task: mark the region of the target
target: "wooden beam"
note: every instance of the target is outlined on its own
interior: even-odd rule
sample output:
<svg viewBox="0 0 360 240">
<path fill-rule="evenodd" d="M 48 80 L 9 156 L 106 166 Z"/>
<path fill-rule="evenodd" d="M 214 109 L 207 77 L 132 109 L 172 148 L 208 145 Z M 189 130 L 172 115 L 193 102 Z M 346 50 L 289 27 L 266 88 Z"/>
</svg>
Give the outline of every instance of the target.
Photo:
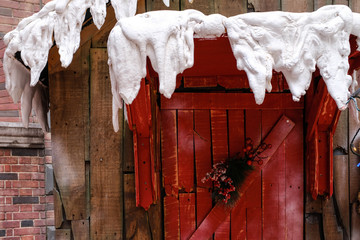
<svg viewBox="0 0 360 240">
<path fill-rule="evenodd" d="M 239 200 L 235 205 L 235 207 L 244 205 L 243 202 L 243 197 L 247 190 L 250 186 L 260 174 L 262 169 L 264 168 L 271 158 L 276 151 L 294 127 L 296 125 L 290 119 L 283 115 L 264 140 L 264 142 L 272 144 L 272 148 L 268 149 L 260 155 L 264 157 L 262 165 L 254 166 L 254 170 L 248 175 L 244 182 L 238 190 L 240 196 Z M 217 203 L 203 221 L 191 237 L 190 239 L 209 239 L 216 230 L 220 225 L 230 214 L 231 208 L 225 206 L 221 203 Z"/>
<path fill-rule="evenodd" d="M 161 95 L 161 109 L 176 109 L 180 110 L 184 109 L 210 109 L 214 110 L 229 109 L 229 110 L 234 109 L 303 109 L 304 105 L 303 99 L 299 102 L 293 102 L 292 99 L 291 94 L 287 93 L 277 94 L 266 94 L 264 102 L 260 105 L 255 104 L 254 95 L 250 93 L 174 93 L 171 99 L 168 99 Z"/>
</svg>

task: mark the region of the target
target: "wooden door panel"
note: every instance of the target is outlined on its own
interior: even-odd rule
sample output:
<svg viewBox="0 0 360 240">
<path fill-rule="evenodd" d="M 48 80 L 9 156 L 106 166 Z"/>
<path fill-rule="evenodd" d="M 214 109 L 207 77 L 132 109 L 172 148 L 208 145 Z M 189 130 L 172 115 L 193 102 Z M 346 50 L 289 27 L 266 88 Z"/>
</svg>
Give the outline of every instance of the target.
<svg viewBox="0 0 360 240">
<path fill-rule="evenodd" d="M 171 183 L 179 183 L 178 188 L 179 194 L 171 196 L 172 212 L 175 216 L 169 216 L 169 196 L 165 197 L 164 210 L 165 233 L 172 231 L 171 238 L 165 234 L 165 239 L 187 239 L 203 221 L 214 205 L 209 182 L 202 183 L 201 179 L 211 170 L 212 164 L 222 161 L 238 153 L 243 154 L 243 149 L 246 136 L 251 138 L 257 146 L 266 136 L 278 120 L 284 114 L 296 123 L 295 127 L 285 140 L 281 144 L 258 178 L 254 181 L 245 194 L 244 205 L 233 208 L 229 217 L 215 230 L 214 239 L 302 239 L 303 233 L 303 117 L 301 109 L 291 110 L 227 109 L 162 110 L 162 115 L 172 120 L 161 121 L 163 132 L 169 128 L 173 133 L 177 133 L 175 142 L 176 150 L 171 146 L 172 164 L 178 165 L 178 172 L 177 179 L 172 179 Z M 163 176 L 169 176 L 167 164 L 168 155 L 163 156 Z M 178 218 L 178 231 L 175 230 L 176 224 L 169 224 Z M 169 145 L 162 138 L 163 148 Z M 175 124 L 175 131 L 167 126 Z M 166 182 L 165 178 L 163 182 L 166 190 Z M 165 135 L 168 140 L 172 137 Z M 173 153 L 177 152 L 176 158 Z M 177 163 L 173 163 L 175 158 Z M 179 208 L 178 212 L 174 209 Z M 167 151 L 163 149 L 163 153 Z"/>
</svg>

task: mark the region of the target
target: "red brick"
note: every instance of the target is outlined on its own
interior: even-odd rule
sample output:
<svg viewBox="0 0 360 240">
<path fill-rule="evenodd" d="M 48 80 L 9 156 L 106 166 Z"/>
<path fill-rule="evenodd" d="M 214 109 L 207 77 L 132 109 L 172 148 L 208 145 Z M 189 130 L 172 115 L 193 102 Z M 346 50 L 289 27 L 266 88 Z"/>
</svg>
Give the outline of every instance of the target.
<svg viewBox="0 0 360 240">
<path fill-rule="evenodd" d="M 17 189 L 0 189 L 0 196 L 17 196 L 19 194 L 19 190 Z"/>
<path fill-rule="evenodd" d="M 24 18 L 28 17 L 34 14 L 33 13 L 32 11 L 16 10 L 14 8 L 13 13 L 13 17 Z"/>
<path fill-rule="evenodd" d="M 45 212 L 39 212 L 40 216 L 41 219 L 45 219 L 46 217 L 46 216 Z"/>
<path fill-rule="evenodd" d="M 35 227 L 39 227 L 46 226 L 46 220 L 42 219 L 38 219 L 34 220 L 34 225 Z"/>
<path fill-rule="evenodd" d="M 36 235 L 35 238 L 35 240 L 46 240 L 46 236 L 44 235 Z"/>
<path fill-rule="evenodd" d="M 2 0 L 1 2 L 0 0 L 0 5 L 1 7 L 5 7 L 9 8 L 16 9 L 19 7 L 19 3 L 15 1 L 11 0 L 13 1 L 7 0 Z"/>
<path fill-rule="evenodd" d="M 11 172 L 11 165 L 5 165 L 4 167 L 4 171 L 7 172 Z"/>
<path fill-rule="evenodd" d="M 20 157 L 19 160 L 19 164 L 31 164 L 31 158 L 29 157 Z"/>
<path fill-rule="evenodd" d="M 20 207 L 20 211 L 23 212 L 32 212 L 33 210 L 33 206 L 31 204 L 27 204 L 25 205 L 21 205 Z"/>
<path fill-rule="evenodd" d="M 0 229 L 3 228 L 19 228 L 20 226 L 20 221 L 3 221 L 1 222 L 0 223 Z"/>
<path fill-rule="evenodd" d="M 50 196 L 46 196 L 46 202 L 49 203 L 53 203 L 54 202 L 54 198 L 53 195 L 48 195 Z"/>
<path fill-rule="evenodd" d="M 23 10 L 28 11 L 34 12 L 33 11 L 33 4 L 24 2 L 21 2 L 19 5 L 19 7 L 15 9 Z"/>
<path fill-rule="evenodd" d="M 45 173 L 32 173 L 31 175 L 31 179 L 34 180 L 44 180 L 45 178 Z"/>
<path fill-rule="evenodd" d="M 33 189 L 33 196 L 41 196 L 45 195 L 45 189 L 43 188 L 39 188 L 37 189 Z"/>
<path fill-rule="evenodd" d="M 45 161 L 47 164 L 51 164 L 52 162 L 52 156 L 45 156 Z"/>
<path fill-rule="evenodd" d="M 39 183 L 38 181 L 26 180 L 19 180 L 17 181 L 13 181 L 13 188 L 37 188 L 39 187 Z"/>
<path fill-rule="evenodd" d="M 19 237 L 6 237 L 1 240 L 21 240 L 21 238 Z"/>
<path fill-rule="evenodd" d="M 6 235 L 9 236 L 13 236 L 14 234 L 13 233 L 13 229 L 7 229 L 6 231 Z"/>
<path fill-rule="evenodd" d="M 54 211 L 47 211 L 46 214 L 46 218 L 54 218 Z"/>
<path fill-rule="evenodd" d="M 20 187 L 19 192 L 20 190 L 20 196 L 32 196 L 32 193 L 33 189 L 21 189 Z"/>
<path fill-rule="evenodd" d="M 28 180 L 32 179 L 32 173 L 19 173 L 19 180 Z"/>
<path fill-rule="evenodd" d="M 45 148 L 47 148 L 47 149 L 52 147 L 52 143 L 50 142 L 44 142 Z"/>
<path fill-rule="evenodd" d="M 39 199 L 39 203 L 42 204 L 46 203 L 46 198 L 44 196 L 40 196 Z"/>
<path fill-rule="evenodd" d="M 15 172 L 37 172 L 38 170 L 38 166 L 36 165 L 13 165 L 12 167 L 12 171 Z"/>
<path fill-rule="evenodd" d="M 45 204 L 34 204 L 33 207 L 33 211 L 45 211 Z"/>
<path fill-rule="evenodd" d="M 34 236 L 23 236 L 22 235 L 21 240 L 33 240 L 34 238 Z"/>
<path fill-rule="evenodd" d="M 42 157 L 34 157 L 32 158 L 31 159 L 31 164 L 44 164 L 45 163 L 45 159 Z"/>
<path fill-rule="evenodd" d="M 37 212 L 23 212 L 21 213 L 14 213 L 13 216 L 15 220 L 30 219 L 38 219 L 39 217 L 39 213 Z"/>
<path fill-rule="evenodd" d="M 9 149 L 5 149 L 4 152 L 4 156 L 10 156 L 11 154 L 11 150 Z"/>
<path fill-rule="evenodd" d="M 45 171 L 45 166 L 42 165 L 42 167 L 40 164 L 39 168 L 39 172 L 40 172 L 44 173 Z"/>
<path fill-rule="evenodd" d="M 40 187 L 43 188 L 45 188 L 45 181 L 40 181 L 39 184 L 40 182 Z"/>
<path fill-rule="evenodd" d="M 55 223 L 54 218 L 48 218 L 50 219 L 46 219 L 46 224 L 47 226 L 51 226 L 55 225 Z"/>
<path fill-rule="evenodd" d="M 5 220 L 5 213 L 1 212 L 0 213 L 0 220 Z"/>
<path fill-rule="evenodd" d="M 5 214 L 5 218 L 8 222 L 8 220 L 13 220 L 13 213 L 7 213 Z"/>
<path fill-rule="evenodd" d="M 5 197 L 0 197 L 0 204 L 5 204 Z"/>
<path fill-rule="evenodd" d="M 0 164 L 18 164 L 18 158 L 16 157 L 1 157 L 0 160 Z"/>
<path fill-rule="evenodd" d="M 33 5 L 33 11 L 36 12 L 40 11 L 40 6 L 38 5 Z"/>
<path fill-rule="evenodd" d="M 0 165 L 0 172 L 5 172 L 4 165 Z"/>
<path fill-rule="evenodd" d="M 6 202 L 5 200 L 6 204 L 12 204 L 13 201 L 11 200 L 14 198 L 10 197 L 6 197 Z"/>
<path fill-rule="evenodd" d="M 6 205 L 2 207 L 4 208 L 4 212 L 19 212 L 19 206 L 13 205 Z"/>
<path fill-rule="evenodd" d="M 29 235 L 35 235 L 40 233 L 40 228 L 36 227 L 30 228 L 32 227 L 27 227 L 29 228 L 18 228 L 14 229 L 14 235 L 18 236 Z"/>
<path fill-rule="evenodd" d="M 0 32 L 6 33 L 11 31 L 12 29 L 13 31 L 13 27 L 11 25 L 1 24 L 0 25 Z"/>
<path fill-rule="evenodd" d="M 12 188 L 12 181 L 5 181 L 5 188 Z"/>
<path fill-rule="evenodd" d="M 0 16 L 0 22 L 3 24 L 11 25 L 13 26 L 17 26 L 18 22 L 19 24 L 19 20 L 20 19 L 11 17 L 5 16 Z M 0 6 L 2 2 L 3 1 L 5 0 L 3 0 L 1 1 L 0 2 Z"/>
<path fill-rule="evenodd" d="M 4 181 L 0 181 L 0 188 L 4 188 Z"/>
</svg>

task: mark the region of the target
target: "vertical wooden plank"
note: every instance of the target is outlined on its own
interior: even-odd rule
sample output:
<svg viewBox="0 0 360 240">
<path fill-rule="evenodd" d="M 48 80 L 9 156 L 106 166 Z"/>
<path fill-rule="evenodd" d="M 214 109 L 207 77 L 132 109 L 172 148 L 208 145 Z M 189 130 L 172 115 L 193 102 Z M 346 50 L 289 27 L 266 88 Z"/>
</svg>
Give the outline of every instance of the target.
<svg viewBox="0 0 360 240">
<path fill-rule="evenodd" d="M 87 220 L 75 220 L 71 221 L 72 232 L 74 240 L 88 240 L 89 238 L 89 221 Z"/>
<path fill-rule="evenodd" d="M 247 230 L 247 239 L 261 239 L 262 232 L 259 228 L 262 224 L 261 196 L 262 192 L 261 185 L 261 174 L 252 184 L 247 191 L 246 194 L 247 214 L 246 212 Z M 246 137 L 252 139 L 255 146 L 259 145 L 261 141 L 261 110 L 246 110 L 245 115 Z M 257 229 L 256 231 L 253 229 Z"/>
<path fill-rule="evenodd" d="M 72 64 L 68 67 L 66 71 L 56 73 L 50 76 L 50 98 L 52 126 L 52 152 L 54 173 L 59 189 L 60 194 L 65 211 L 65 218 L 69 220 L 78 220 L 87 218 L 86 205 L 85 170 L 85 159 L 86 145 L 85 143 L 86 123 L 84 119 L 87 115 L 89 102 L 88 97 L 88 84 L 89 72 L 83 72 L 79 69 L 86 68 L 83 63 L 83 59 L 86 66 L 88 63 L 84 58 L 88 56 L 89 52 L 90 43 L 88 41 L 74 57 Z"/>
<path fill-rule="evenodd" d="M 133 139 L 133 132 L 129 129 L 128 122 L 124 121 L 124 127 L 123 125 L 124 131 L 124 135 L 123 139 L 124 143 L 123 142 L 124 147 L 123 162 L 123 168 L 125 172 L 134 172 L 134 158 Z"/>
<path fill-rule="evenodd" d="M 263 225 L 263 239 L 272 239 L 276 238 L 281 239 L 285 239 L 285 163 L 285 145 L 283 142 L 262 172 L 262 187 Z M 263 110 L 262 115 L 262 136 L 266 136 L 270 131 L 273 125 L 276 123 L 283 113 L 283 110 L 274 111 L 276 110 Z"/>
<path fill-rule="evenodd" d="M 53 189 L 54 201 L 54 214 L 55 218 L 54 220 L 54 224 L 56 228 L 60 228 L 62 224 L 64 219 L 63 218 L 63 206 L 62 204 L 60 195 L 56 188 Z"/>
<path fill-rule="evenodd" d="M 228 137 L 227 118 L 227 114 L 226 110 L 211 110 L 211 125 L 212 143 L 213 163 L 218 163 L 224 161 L 228 158 Z M 215 233 L 215 239 L 228 239 L 230 235 L 230 214 L 225 220 L 218 228 Z"/>
<path fill-rule="evenodd" d="M 223 15 L 227 17 L 234 16 L 242 13 L 246 13 L 247 11 L 247 0 L 230 1 L 222 0 L 216 0 L 214 1 L 215 9 L 215 13 L 218 13 Z"/>
<path fill-rule="evenodd" d="M 253 4 L 255 12 L 275 11 L 280 11 L 281 9 L 281 4 L 280 6 L 281 1 L 279 0 L 271 0 L 267 1 L 259 0 L 254 0 L 250 1 L 247 1 L 252 4 Z"/>
<path fill-rule="evenodd" d="M 195 128 L 194 135 L 195 155 L 196 177 L 196 182 L 197 186 L 196 191 L 196 206 L 197 226 L 201 225 L 200 224 L 211 209 L 212 205 L 212 195 L 209 190 L 211 187 L 211 183 L 208 181 L 204 183 L 200 180 L 205 177 L 207 172 L 210 172 L 212 168 L 211 159 L 211 147 L 210 124 L 210 110 L 194 110 L 194 122 Z"/>
<path fill-rule="evenodd" d="M 90 171 L 91 185 L 91 200 L 90 233 L 91 239 L 121 239 L 123 234 L 123 203 L 122 188 L 123 190 L 122 173 L 122 156 L 122 129 L 117 133 L 113 132 L 112 121 L 112 97 L 107 62 L 107 49 L 91 49 L 90 53 L 91 65 L 91 76 L 90 93 L 91 105 L 90 130 L 91 138 L 90 149 L 91 167 Z M 119 126 L 123 126 L 123 112 L 119 113 Z"/>
<path fill-rule="evenodd" d="M 180 3 L 179 0 L 169 0 L 170 4 L 170 6 L 168 7 L 164 4 L 162 0 L 148 0 L 150 1 L 146 1 L 147 11 L 164 10 L 180 10 L 179 5 L 180 7 Z"/>
<path fill-rule="evenodd" d="M 354 154 L 350 152 L 349 155 L 349 189 L 350 187 L 349 197 L 350 205 L 356 201 L 357 199 L 358 192 L 360 188 L 360 168 L 356 167 L 356 166 L 359 162 L 359 157 Z M 354 118 L 349 116 L 349 142 L 351 142 L 355 135 L 359 127 L 356 122 Z M 358 147 L 359 145 L 360 147 L 360 133 L 355 139 L 354 141 L 354 145 Z M 358 101 L 358 106 L 360 103 L 360 101 Z M 359 75 L 359 73 L 356 74 Z"/>
<path fill-rule="evenodd" d="M 195 194 L 193 193 L 181 193 L 180 195 L 179 193 L 180 211 L 180 236 L 182 240 L 187 240 L 195 230 L 196 226 L 195 213 Z"/>
<path fill-rule="evenodd" d="M 124 174 L 124 206 L 125 228 L 124 230 L 126 239 L 134 239 L 143 240 L 151 239 L 151 235 L 147 218 L 146 213 L 144 209 L 136 206 L 135 191 L 135 177 L 133 172 L 128 174 Z"/>
<path fill-rule="evenodd" d="M 286 231 L 286 239 L 303 239 L 303 210 L 304 196 L 303 175 L 304 175 L 303 166 L 303 110 L 286 110 L 285 114 L 295 123 L 295 127 L 285 140 L 285 154 L 286 164 L 285 168 L 286 180 Z"/>
<path fill-rule="evenodd" d="M 69 229 L 56 229 L 55 232 L 55 239 L 58 240 L 70 240 L 71 238 L 71 230 Z"/>
<path fill-rule="evenodd" d="M 178 187 L 178 169 L 177 146 L 177 131 L 176 110 L 161 110 L 161 120 L 162 124 L 161 129 L 162 162 L 163 178 L 163 183 L 165 190 L 167 196 L 173 194 L 177 195 Z"/>
<path fill-rule="evenodd" d="M 191 192 L 194 188 L 194 142 L 193 111 L 189 110 L 178 110 L 178 157 L 179 179 L 179 188 L 183 189 L 187 192 Z"/>
<path fill-rule="evenodd" d="M 193 9 L 198 10 L 207 15 L 214 13 L 215 13 L 215 1 L 213 0 L 197 0 L 199 1 L 194 1 L 191 3 L 188 1 L 181 1 L 181 9 L 179 10 Z"/>
<path fill-rule="evenodd" d="M 333 0 L 333 4 L 337 4 L 349 6 L 349 0 Z"/>
<path fill-rule="evenodd" d="M 360 1 L 356 0 L 351 0 L 349 5 L 353 12 L 355 12 L 359 13 L 360 11 Z"/>
<path fill-rule="evenodd" d="M 332 196 L 330 199 L 327 199 L 323 201 L 323 213 L 322 215 L 323 221 L 324 239 L 328 240 L 332 240 L 343 239 L 343 233 L 341 229 L 338 225 L 337 223 L 337 219 L 334 207 L 334 201 Z"/>
<path fill-rule="evenodd" d="M 164 199 L 164 234 L 165 240 L 173 240 L 180 239 L 180 231 L 179 210 L 179 200 L 176 198 L 172 196 L 166 196 Z"/>
<path fill-rule="evenodd" d="M 296 1 L 290 0 L 282 0 L 281 3 L 281 9 L 282 11 L 293 12 L 309 12 L 313 11 L 314 7 L 314 3 L 312 2 L 315 0 L 300 0 Z"/>
<path fill-rule="evenodd" d="M 333 1 L 334 0 L 314 0 L 314 10 L 316 10 L 322 7 L 323 6 L 327 5 L 331 5 Z"/>
<path fill-rule="evenodd" d="M 229 138 L 229 156 L 232 157 L 239 153 L 242 157 L 244 154 L 243 149 L 245 145 L 245 129 L 244 114 L 244 110 L 228 110 L 228 116 Z M 231 217 L 231 239 L 246 239 L 246 208 L 238 205 L 231 211 L 230 219 Z"/>
</svg>

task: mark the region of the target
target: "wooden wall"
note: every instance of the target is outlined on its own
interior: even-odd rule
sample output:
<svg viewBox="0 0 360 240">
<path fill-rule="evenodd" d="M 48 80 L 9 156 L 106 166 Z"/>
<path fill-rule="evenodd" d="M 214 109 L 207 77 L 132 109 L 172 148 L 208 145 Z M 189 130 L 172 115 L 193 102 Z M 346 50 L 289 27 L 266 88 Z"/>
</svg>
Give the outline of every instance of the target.
<svg viewBox="0 0 360 240">
<path fill-rule="evenodd" d="M 108 14 L 106 22 L 101 31 L 97 31 L 93 25 L 83 28 L 81 47 L 77 52 L 71 65 L 66 69 L 61 68 L 56 46 L 49 55 L 52 147 L 56 187 L 54 192 L 55 210 L 56 239 L 163 239 L 162 205 L 159 201 L 146 212 L 141 208 L 137 208 L 135 202 L 135 183 L 132 139 L 132 135 L 121 112 L 119 121 L 120 129 L 118 133 L 113 132 L 111 121 L 111 98 L 110 81 L 108 72 L 106 43 L 108 34 L 116 22 L 112 8 L 108 6 Z M 339 226 L 336 217 L 340 214 L 343 229 L 340 235 L 346 230 L 347 234 L 359 234 L 354 225 L 358 221 L 356 213 L 349 211 L 349 206 L 355 206 L 356 196 L 359 186 L 351 185 L 354 181 L 359 183 L 359 170 L 352 167 L 359 159 L 351 154 L 335 158 L 343 166 L 347 166 L 344 171 L 334 174 L 337 179 L 345 179 L 345 186 L 349 186 L 350 194 L 348 198 L 339 195 L 335 186 L 335 199 L 313 201 L 309 199 L 306 206 L 306 239 L 321 239 L 322 235 L 331 233 L 327 239 L 334 239 L 339 236 L 338 232 L 333 233 L 329 230 Z M 299 1 L 287 0 L 250 0 L 246 1 L 218 0 L 195 0 L 192 4 L 185 0 L 171 0 L 170 9 L 179 10 L 192 8 L 200 10 L 206 14 L 217 13 L 229 16 L 250 11 L 268 11 L 277 10 L 303 12 L 315 10 L 326 4 L 347 4 L 355 11 L 360 12 L 360 1 L 332 0 L 303 0 Z M 163 9 L 169 9 L 159 0 L 138 0 L 138 12 Z M 352 137 L 355 127 L 351 122 L 349 131 L 342 132 L 338 141 L 348 152 L 348 136 Z M 347 129 L 348 116 L 343 112 L 342 129 Z"/>
</svg>

